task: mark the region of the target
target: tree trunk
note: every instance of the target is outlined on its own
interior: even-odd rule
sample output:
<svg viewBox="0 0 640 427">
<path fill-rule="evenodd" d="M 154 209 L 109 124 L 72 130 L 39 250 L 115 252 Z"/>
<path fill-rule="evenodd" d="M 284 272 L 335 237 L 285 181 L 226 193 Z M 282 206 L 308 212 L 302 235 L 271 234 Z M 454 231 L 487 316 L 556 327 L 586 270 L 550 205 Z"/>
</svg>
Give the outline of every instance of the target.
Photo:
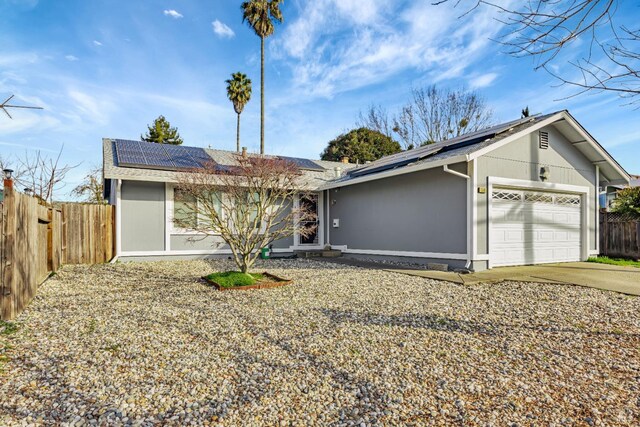
<svg viewBox="0 0 640 427">
<path fill-rule="evenodd" d="M 238 113 L 237 116 L 237 152 L 240 152 L 240 113 Z"/>
<path fill-rule="evenodd" d="M 248 272 L 249 265 L 248 260 L 248 258 L 246 254 L 243 254 L 240 267 L 241 272 L 245 274 Z"/>
<path fill-rule="evenodd" d="M 265 80 L 264 71 L 264 66 L 265 58 L 264 47 L 265 41 L 264 37 L 261 37 L 261 117 L 260 140 L 260 153 L 264 155 L 264 78 Z"/>
</svg>

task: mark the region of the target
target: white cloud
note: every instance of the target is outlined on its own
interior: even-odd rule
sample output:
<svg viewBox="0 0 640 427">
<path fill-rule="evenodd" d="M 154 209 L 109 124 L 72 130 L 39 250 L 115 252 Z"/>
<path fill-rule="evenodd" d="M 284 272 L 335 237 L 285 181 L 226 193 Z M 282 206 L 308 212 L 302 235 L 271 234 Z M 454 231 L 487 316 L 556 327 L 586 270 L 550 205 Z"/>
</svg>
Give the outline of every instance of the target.
<svg viewBox="0 0 640 427">
<path fill-rule="evenodd" d="M 164 10 L 164 12 L 163 12 L 165 16 L 169 16 L 175 19 L 178 19 L 183 18 L 183 15 L 177 11 L 173 9 L 169 9 L 171 10 Z"/>
<path fill-rule="evenodd" d="M 235 35 L 234 31 L 228 26 L 217 19 L 212 22 L 212 25 L 214 33 L 223 38 L 233 38 Z"/>
<path fill-rule="evenodd" d="M 461 10 L 447 5 L 435 6 L 422 0 L 412 0 L 408 2 L 394 2 L 390 0 L 318 0 L 303 3 L 298 17 L 283 29 L 283 35 L 273 44 L 275 56 L 289 62 L 295 79 L 294 88 L 306 95 L 330 98 L 339 93 L 382 82 L 403 71 L 410 70 L 420 73 L 431 82 L 460 77 L 465 74 L 466 69 L 483 55 L 500 29 L 499 23 L 495 21 L 496 11 L 492 8 L 481 8 L 461 18 Z"/>
<path fill-rule="evenodd" d="M 40 60 L 38 54 L 32 52 L 30 53 L 10 53 L 8 52 L 0 56 L 0 67 L 5 68 L 17 67 L 34 64 Z"/>
<path fill-rule="evenodd" d="M 78 120 L 85 123 L 89 122 L 91 123 L 103 125 L 109 122 L 110 116 L 114 109 L 114 105 L 111 99 L 104 97 L 98 98 L 76 89 L 69 89 L 68 94 L 69 98 L 72 102 L 72 106 L 65 114 L 68 118 Z"/>
<path fill-rule="evenodd" d="M 487 73 L 471 78 L 470 83 L 471 88 L 475 89 L 482 88 L 490 86 L 493 82 L 499 75 L 496 73 Z"/>
<path fill-rule="evenodd" d="M 96 46 L 103 46 L 103 43 L 99 42 L 101 41 L 94 40 L 93 43 Z"/>
<path fill-rule="evenodd" d="M 79 58 L 73 55 L 67 55 L 66 54 L 65 59 L 71 62 L 74 62 L 79 60 Z"/>
</svg>

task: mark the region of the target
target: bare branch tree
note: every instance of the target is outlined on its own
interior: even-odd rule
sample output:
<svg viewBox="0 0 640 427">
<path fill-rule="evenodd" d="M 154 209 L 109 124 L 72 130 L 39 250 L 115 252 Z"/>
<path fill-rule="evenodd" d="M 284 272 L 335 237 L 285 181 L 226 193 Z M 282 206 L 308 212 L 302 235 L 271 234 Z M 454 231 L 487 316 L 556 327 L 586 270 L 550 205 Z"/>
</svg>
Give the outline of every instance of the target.
<svg viewBox="0 0 640 427">
<path fill-rule="evenodd" d="M 403 148 L 406 150 L 414 148 L 421 145 L 423 141 L 419 138 L 416 119 L 415 109 L 413 103 L 409 103 L 402 107 L 400 113 L 393 118 L 393 131 L 398 135 L 402 142 Z"/>
<path fill-rule="evenodd" d="M 412 99 L 402 110 L 399 116 L 395 119 L 394 128 L 403 139 L 409 138 L 414 146 L 442 141 L 484 128 L 491 124 L 493 113 L 484 100 L 478 93 L 461 88 L 457 90 L 440 89 L 433 85 L 428 87 L 413 89 L 412 94 Z"/>
<path fill-rule="evenodd" d="M 454 3 L 454 7 L 464 4 L 468 5 L 465 15 L 482 6 L 492 7 L 498 10 L 501 17 L 499 21 L 505 25 L 505 30 L 500 37 L 500 42 L 508 48 L 507 53 L 517 57 L 531 56 L 537 59 L 536 69 L 544 69 L 564 84 L 578 88 L 574 96 L 591 91 L 610 91 L 626 98 L 633 98 L 630 103 L 637 103 L 640 92 L 640 30 L 614 24 L 620 0 L 532 0 L 525 2 L 518 2 L 514 8 L 508 8 L 492 1 L 482 0 L 457 1 L 443 0 L 432 4 Z M 587 39 L 579 59 L 569 61 L 571 72 L 560 72 L 554 64 L 561 52 L 578 47 L 576 42 Z"/>
<path fill-rule="evenodd" d="M 364 127 L 381 133 L 389 138 L 393 138 L 393 129 L 392 122 L 386 109 L 385 109 L 380 105 L 371 104 L 364 114 L 360 111 L 358 120 L 356 123 L 356 127 Z"/>
<path fill-rule="evenodd" d="M 423 88 L 416 88 L 412 89 L 411 99 L 402 107 L 398 113 L 390 117 L 386 110 L 380 106 L 371 105 L 366 114 L 360 113 L 357 125 L 378 131 L 392 138 L 391 132 L 397 134 L 405 150 L 414 148 L 426 144 L 442 141 L 484 128 L 492 124 L 493 120 L 493 112 L 484 99 L 476 91 L 469 91 L 462 88 L 454 90 L 448 89 L 441 89 L 434 85 Z"/>
<path fill-rule="evenodd" d="M 60 161 L 64 147 L 63 146 L 55 157 L 48 157 L 42 154 L 40 150 L 33 152 L 26 151 L 23 157 L 17 157 L 12 163 L 11 159 L 0 159 L 0 167 L 14 169 L 14 182 L 23 189 L 31 192 L 44 203 L 53 203 L 54 192 L 62 189 L 65 185 L 64 181 L 68 172 L 77 167 L 79 165 L 61 165 Z"/>
<path fill-rule="evenodd" d="M 94 165 L 84 178 L 81 184 L 80 184 L 73 189 L 71 193 L 72 195 L 83 199 L 88 202 L 95 203 L 107 203 L 103 195 L 103 191 L 102 168 L 98 165 Z"/>
<path fill-rule="evenodd" d="M 203 236 L 219 235 L 229 245 L 235 264 L 245 274 L 258 258 L 260 249 L 277 240 L 291 236 L 296 233 L 303 237 L 314 235 L 317 225 L 317 216 L 310 204 L 303 201 L 315 197 L 300 190 L 303 186 L 300 169 L 289 161 L 263 156 L 246 156 L 238 155 L 234 166 L 210 164 L 203 168 L 183 173 L 176 188 L 174 223 L 179 227 L 196 231 Z M 304 195 L 302 204 L 297 202 L 300 192 Z"/>
</svg>

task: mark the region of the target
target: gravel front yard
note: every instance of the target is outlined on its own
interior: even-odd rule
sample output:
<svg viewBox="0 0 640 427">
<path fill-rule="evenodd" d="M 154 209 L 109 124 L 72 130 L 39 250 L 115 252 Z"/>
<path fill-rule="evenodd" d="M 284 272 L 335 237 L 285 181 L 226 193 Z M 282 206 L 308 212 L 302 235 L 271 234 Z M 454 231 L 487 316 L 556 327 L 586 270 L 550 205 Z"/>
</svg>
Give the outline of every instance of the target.
<svg viewBox="0 0 640 427">
<path fill-rule="evenodd" d="M 269 271 L 295 280 L 295 285 L 260 291 L 218 292 L 197 280 L 206 273 L 231 267 L 224 261 L 163 262 L 67 267 L 41 287 L 37 298 L 19 320 L 19 330 L 8 338 L 12 347 L 0 374 L 0 425 L 77 423 L 108 425 L 365 425 L 640 425 L 640 298 L 572 286 L 512 283 L 468 287 L 397 274 L 304 260 L 269 261 Z"/>
</svg>

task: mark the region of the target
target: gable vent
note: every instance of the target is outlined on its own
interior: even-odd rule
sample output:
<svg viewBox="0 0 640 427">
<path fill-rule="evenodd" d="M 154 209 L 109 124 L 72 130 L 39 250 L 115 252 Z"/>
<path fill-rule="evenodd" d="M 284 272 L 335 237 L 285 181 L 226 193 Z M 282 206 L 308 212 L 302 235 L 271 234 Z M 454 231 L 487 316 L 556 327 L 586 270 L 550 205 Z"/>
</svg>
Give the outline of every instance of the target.
<svg viewBox="0 0 640 427">
<path fill-rule="evenodd" d="M 549 146 L 549 139 L 548 132 L 540 131 L 539 134 L 539 148 L 542 149 L 547 149 Z"/>
</svg>

